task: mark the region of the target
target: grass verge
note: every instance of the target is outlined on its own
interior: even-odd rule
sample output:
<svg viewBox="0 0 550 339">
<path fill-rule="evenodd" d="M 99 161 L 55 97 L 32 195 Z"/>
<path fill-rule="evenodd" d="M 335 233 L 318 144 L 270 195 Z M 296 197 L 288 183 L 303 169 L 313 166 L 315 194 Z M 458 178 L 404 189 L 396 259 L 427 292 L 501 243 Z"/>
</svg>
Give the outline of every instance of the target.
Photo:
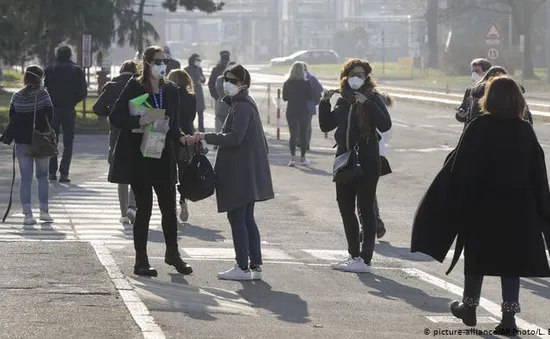
<svg viewBox="0 0 550 339">
<path fill-rule="evenodd" d="M 76 129 L 76 133 L 81 134 L 101 134 L 108 133 L 109 129 L 108 121 L 104 120 L 99 120 L 97 116 L 92 112 L 88 112 L 84 115 L 82 111 L 83 104 L 81 102 L 76 108 L 77 112 Z M 9 106 L 12 94 L 7 92 L 0 92 L 0 130 L 2 130 L 6 127 L 9 120 Z M 86 109 L 90 111 L 97 98 L 93 97 L 86 98 Z"/>
</svg>

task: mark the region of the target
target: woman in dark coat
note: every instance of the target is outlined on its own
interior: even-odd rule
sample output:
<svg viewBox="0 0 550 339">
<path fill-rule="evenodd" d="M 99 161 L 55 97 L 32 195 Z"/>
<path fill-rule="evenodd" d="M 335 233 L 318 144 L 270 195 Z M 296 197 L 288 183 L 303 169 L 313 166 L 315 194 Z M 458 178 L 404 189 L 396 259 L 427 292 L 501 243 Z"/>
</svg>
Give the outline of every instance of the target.
<svg viewBox="0 0 550 339">
<path fill-rule="evenodd" d="M 373 206 L 375 201 L 376 189 L 381 170 L 379 143 L 377 128 L 382 134 L 391 128 L 391 119 L 387 110 L 385 99 L 376 89 L 376 85 L 371 77 L 372 69 L 369 63 L 360 59 L 350 59 L 345 63 L 340 76 L 340 90 L 342 97 L 338 99 L 333 110 L 329 99 L 336 91 L 326 91 L 319 105 L 319 121 L 321 130 L 326 133 L 336 129 L 334 136 L 337 143 L 336 157 L 349 151 L 356 151 L 362 174 L 344 182 L 336 181 L 336 197 L 343 222 L 348 245 L 349 258 L 330 266 L 334 269 L 341 270 L 348 272 L 363 273 L 369 272 L 375 244 L 377 221 Z M 358 204 L 358 209 L 362 223 L 363 232 L 360 240 L 360 228 L 356 213 L 356 200 Z M 349 126 L 349 150 L 347 144 L 348 124 Z"/>
<path fill-rule="evenodd" d="M 481 102 L 485 114 L 473 119 L 463 134 L 458 147 L 454 150 L 421 202 L 414 221 L 411 251 L 426 253 L 442 263 L 456 236 L 458 236 L 454 258 L 448 273 L 453 269 L 464 247 L 465 265 L 465 286 L 462 304 L 455 300 L 451 306 L 451 312 L 469 326 L 476 326 L 476 308 L 479 304 L 483 276 L 501 276 L 503 302 L 501 323 L 497 327 L 498 333 L 517 333 L 514 315 L 520 311 L 519 298 L 520 277 L 546 277 L 550 276 L 543 235 L 550 235 L 550 194 L 543 150 L 537 140 L 531 125 L 523 119 L 525 103 L 519 87 L 514 80 L 505 76 L 498 76 L 489 82 Z"/>
<path fill-rule="evenodd" d="M 189 65 L 184 69 L 191 77 L 193 81 L 194 85 L 194 91 L 196 102 L 196 109 L 198 117 L 198 128 L 199 132 L 204 132 L 204 120 L 205 102 L 202 85 L 205 83 L 206 79 L 205 79 L 201 65 L 201 60 L 199 55 L 195 53 L 196 54 L 192 54 L 188 61 Z"/>
<path fill-rule="evenodd" d="M 225 100 L 230 107 L 228 116 L 221 132 L 215 133 L 199 134 L 207 143 L 219 146 L 215 163 L 217 204 L 219 212 L 227 212 L 228 219 L 231 226 L 237 264 L 231 269 L 218 274 L 219 279 L 234 280 L 262 280 L 262 260 L 260 235 L 254 216 L 254 208 L 256 202 L 269 200 L 274 198 L 273 186 L 268 157 L 268 147 L 257 105 L 249 94 L 249 89 L 251 81 L 249 72 L 241 65 L 237 64 L 224 72 L 224 91 L 226 95 Z"/>
<path fill-rule="evenodd" d="M 146 49 L 143 55 L 143 67 L 140 75 L 131 79 L 120 95 L 110 116 L 111 123 L 120 130 L 113 157 L 113 162 L 109 172 L 109 182 L 121 184 L 130 184 L 135 196 L 137 207 L 136 219 L 133 228 L 136 257 L 134 271 L 135 275 L 157 276 L 157 271 L 150 267 L 147 254 L 147 241 L 153 200 L 152 193 L 155 189 L 162 215 L 162 227 L 166 244 L 165 263 L 175 267 L 180 274 L 192 274 L 192 268 L 181 259 L 177 239 L 176 192 L 177 173 L 176 166 L 175 148 L 188 143 L 193 143 L 195 138 L 185 135 L 181 130 L 178 123 L 179 108 L 178 87 L 172 82 L 165 80 L 166 72 L 166 57 L 161 47 L 152 46 Z M 158 109 L 164 109 L 170 125 L 161 159 L 143 157 L 140 149 L 143 135 L 132 131 L 153 122 L 146 116 L 130 115 L 128 101 L 145 93 L 149 94 L 148 103 Z"/>
</svg>

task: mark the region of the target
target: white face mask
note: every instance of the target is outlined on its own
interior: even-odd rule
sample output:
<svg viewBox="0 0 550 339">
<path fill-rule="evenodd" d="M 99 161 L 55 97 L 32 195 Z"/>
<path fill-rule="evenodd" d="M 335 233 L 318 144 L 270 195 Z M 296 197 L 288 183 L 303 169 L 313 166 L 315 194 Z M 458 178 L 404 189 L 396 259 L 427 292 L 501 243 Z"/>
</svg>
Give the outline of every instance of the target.
<svg viewBox="0 0 550 339">
<path fill-rule="evenodd" d="M 229 82 L 224 82 L 223 86 L 224 92 L 226 95 L 230 96 L 234 96 L 240 92 L 239 88 L 235 85 Z"/>
<path fill-rule="evenodd" d="M 479 82 L 480 79 L 481 81 L 482 76 L 475 72 L 472 72 L 471 79 L 473 83 L 475 83 Z"/>
<path fill-rule="evenodd" d="M 197 67 L 201 67 L 201 61 L 195 61 L 195 66 Z"/>
<path fill-rule="evenodd" d="M 151 69 L 152 76 L 158 79 L 160 79 L 166 76 L 166 68 L 167 68 L 165 64 L 160 64 L 162 65 L 153 65 Z"/>
<path fill-rule="evenodd" d="M 353 77 L 348 79 L 348 83 L 352 89 L 357 90 L 363 86 L 364 82 L 364 80 L 358 77 Z"/>
</svg>

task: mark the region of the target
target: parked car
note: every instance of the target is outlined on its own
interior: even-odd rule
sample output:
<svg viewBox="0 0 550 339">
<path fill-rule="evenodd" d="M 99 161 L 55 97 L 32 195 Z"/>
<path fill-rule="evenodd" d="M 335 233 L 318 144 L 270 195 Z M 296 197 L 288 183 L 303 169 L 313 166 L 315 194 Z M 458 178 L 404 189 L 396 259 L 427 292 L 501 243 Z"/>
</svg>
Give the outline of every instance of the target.
<svg viewBox="0 0 550 339">
<path fill-rule="evenodd" d="M 338 55 L 335 51 L 331 50 L 302 50 L 285 57 L 281 57 L 275 58 L 271 60 L 271 66 L 286 65 L 291 65 L 297 61 L 302 61 L 312 65 L 315 64 L 336 64 L 340 63 L 340 59 Z"/>
</svg>

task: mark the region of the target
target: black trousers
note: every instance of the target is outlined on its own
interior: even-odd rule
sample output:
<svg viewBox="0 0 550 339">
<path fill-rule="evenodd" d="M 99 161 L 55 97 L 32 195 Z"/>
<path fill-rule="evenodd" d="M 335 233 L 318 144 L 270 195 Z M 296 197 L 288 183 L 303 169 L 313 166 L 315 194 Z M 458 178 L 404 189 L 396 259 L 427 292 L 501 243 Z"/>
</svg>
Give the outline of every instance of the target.
<svg viewBox="0 0 550 339">
<path fill-rule="evenodd" d="M 187 171 L 189 167 L 189 161 L 179 160 L 177 164 L 178 166 L 178 175 L 179 181 L 178 190 L 180 194 L 180 198 L 179 202 L 182 203 L 184 202 L 185 198 L 184 194 L 182 194 L 181 185 L 183 181 L 185 174 Z"/>
<path fill-rule="evenodd" d="M 501 290 L 503 302 L 519 302 L 520 277 L 501 277 Z M 463 297 L 467 297 L 472 298 L 475 300 L 479 300 L 481 292 L 483 281 L 484 276 L 480 275 L 465 275 L 465 281 L 464 288 Z"/>
<path fill-rule="evenodd" d="M 377 174 L 368 172 L 348 183 L 336 183 L 336 189 L 337 201 L 342 218 L 348 246 L 348 253 L 354 258 L 361 256 L 366 264 L 370 264 L 374 250 L 376 236 L 377 220 L 374 209 L 374 204 L 377 184 L 379 177 Z M 359 239 L 360 225 L 356 213 L 356 200 L 358 209 L 359 216 L 362 221 L 362 239 Z"/>
<path fill-rule="evenodd" d="M 289 146 L 291 155 L 295 157 L 296 149 L 296 141 L 298 137 L 298 133 L 300 139 L 301 157 L 305 157 L 306 154 L 308 141 L 307 140 L 308 132 L 307 134 L 308 124 L 311 125 L 310 113 L 305 112 L 298 114 L 290 112 L 287 112 L 286 115 L 288 125 L 290 133 Z"/>
<path fill-rule="evenodd" d="M 177 235 L 177 227 L 178 225 L 176 213 L 176 191 L 175 186 L 170 184 L 169 182 L 163 183 L 133 182 L 130 186 L 134 192 L 137 207 L 136 218 L 133 228 L 134 246 L 137 254 L 146 254 L 150 219 L 152 214 L 153 196 L 153 188 L 156 193 L 162 216 L 162 228 L 167 249 L 174 250 L 178 250 Z"/>
<path fill-rule="evenodd" d="M 50 176 L 55 176 L 59 168 L 60 176 L 69 177 L 70 165 L 72 160 L 76 121 L 76 112 L 74 108 L 70 109 L 60 108 L 56 107 L 52 126 L 56 134 L 58 141 L 60 132 L 61 130 L 63 133 L 63 149 L 61 161 L 58 165 L 58 156 L 50 157 L 49 172 Z"/>
</svg>

